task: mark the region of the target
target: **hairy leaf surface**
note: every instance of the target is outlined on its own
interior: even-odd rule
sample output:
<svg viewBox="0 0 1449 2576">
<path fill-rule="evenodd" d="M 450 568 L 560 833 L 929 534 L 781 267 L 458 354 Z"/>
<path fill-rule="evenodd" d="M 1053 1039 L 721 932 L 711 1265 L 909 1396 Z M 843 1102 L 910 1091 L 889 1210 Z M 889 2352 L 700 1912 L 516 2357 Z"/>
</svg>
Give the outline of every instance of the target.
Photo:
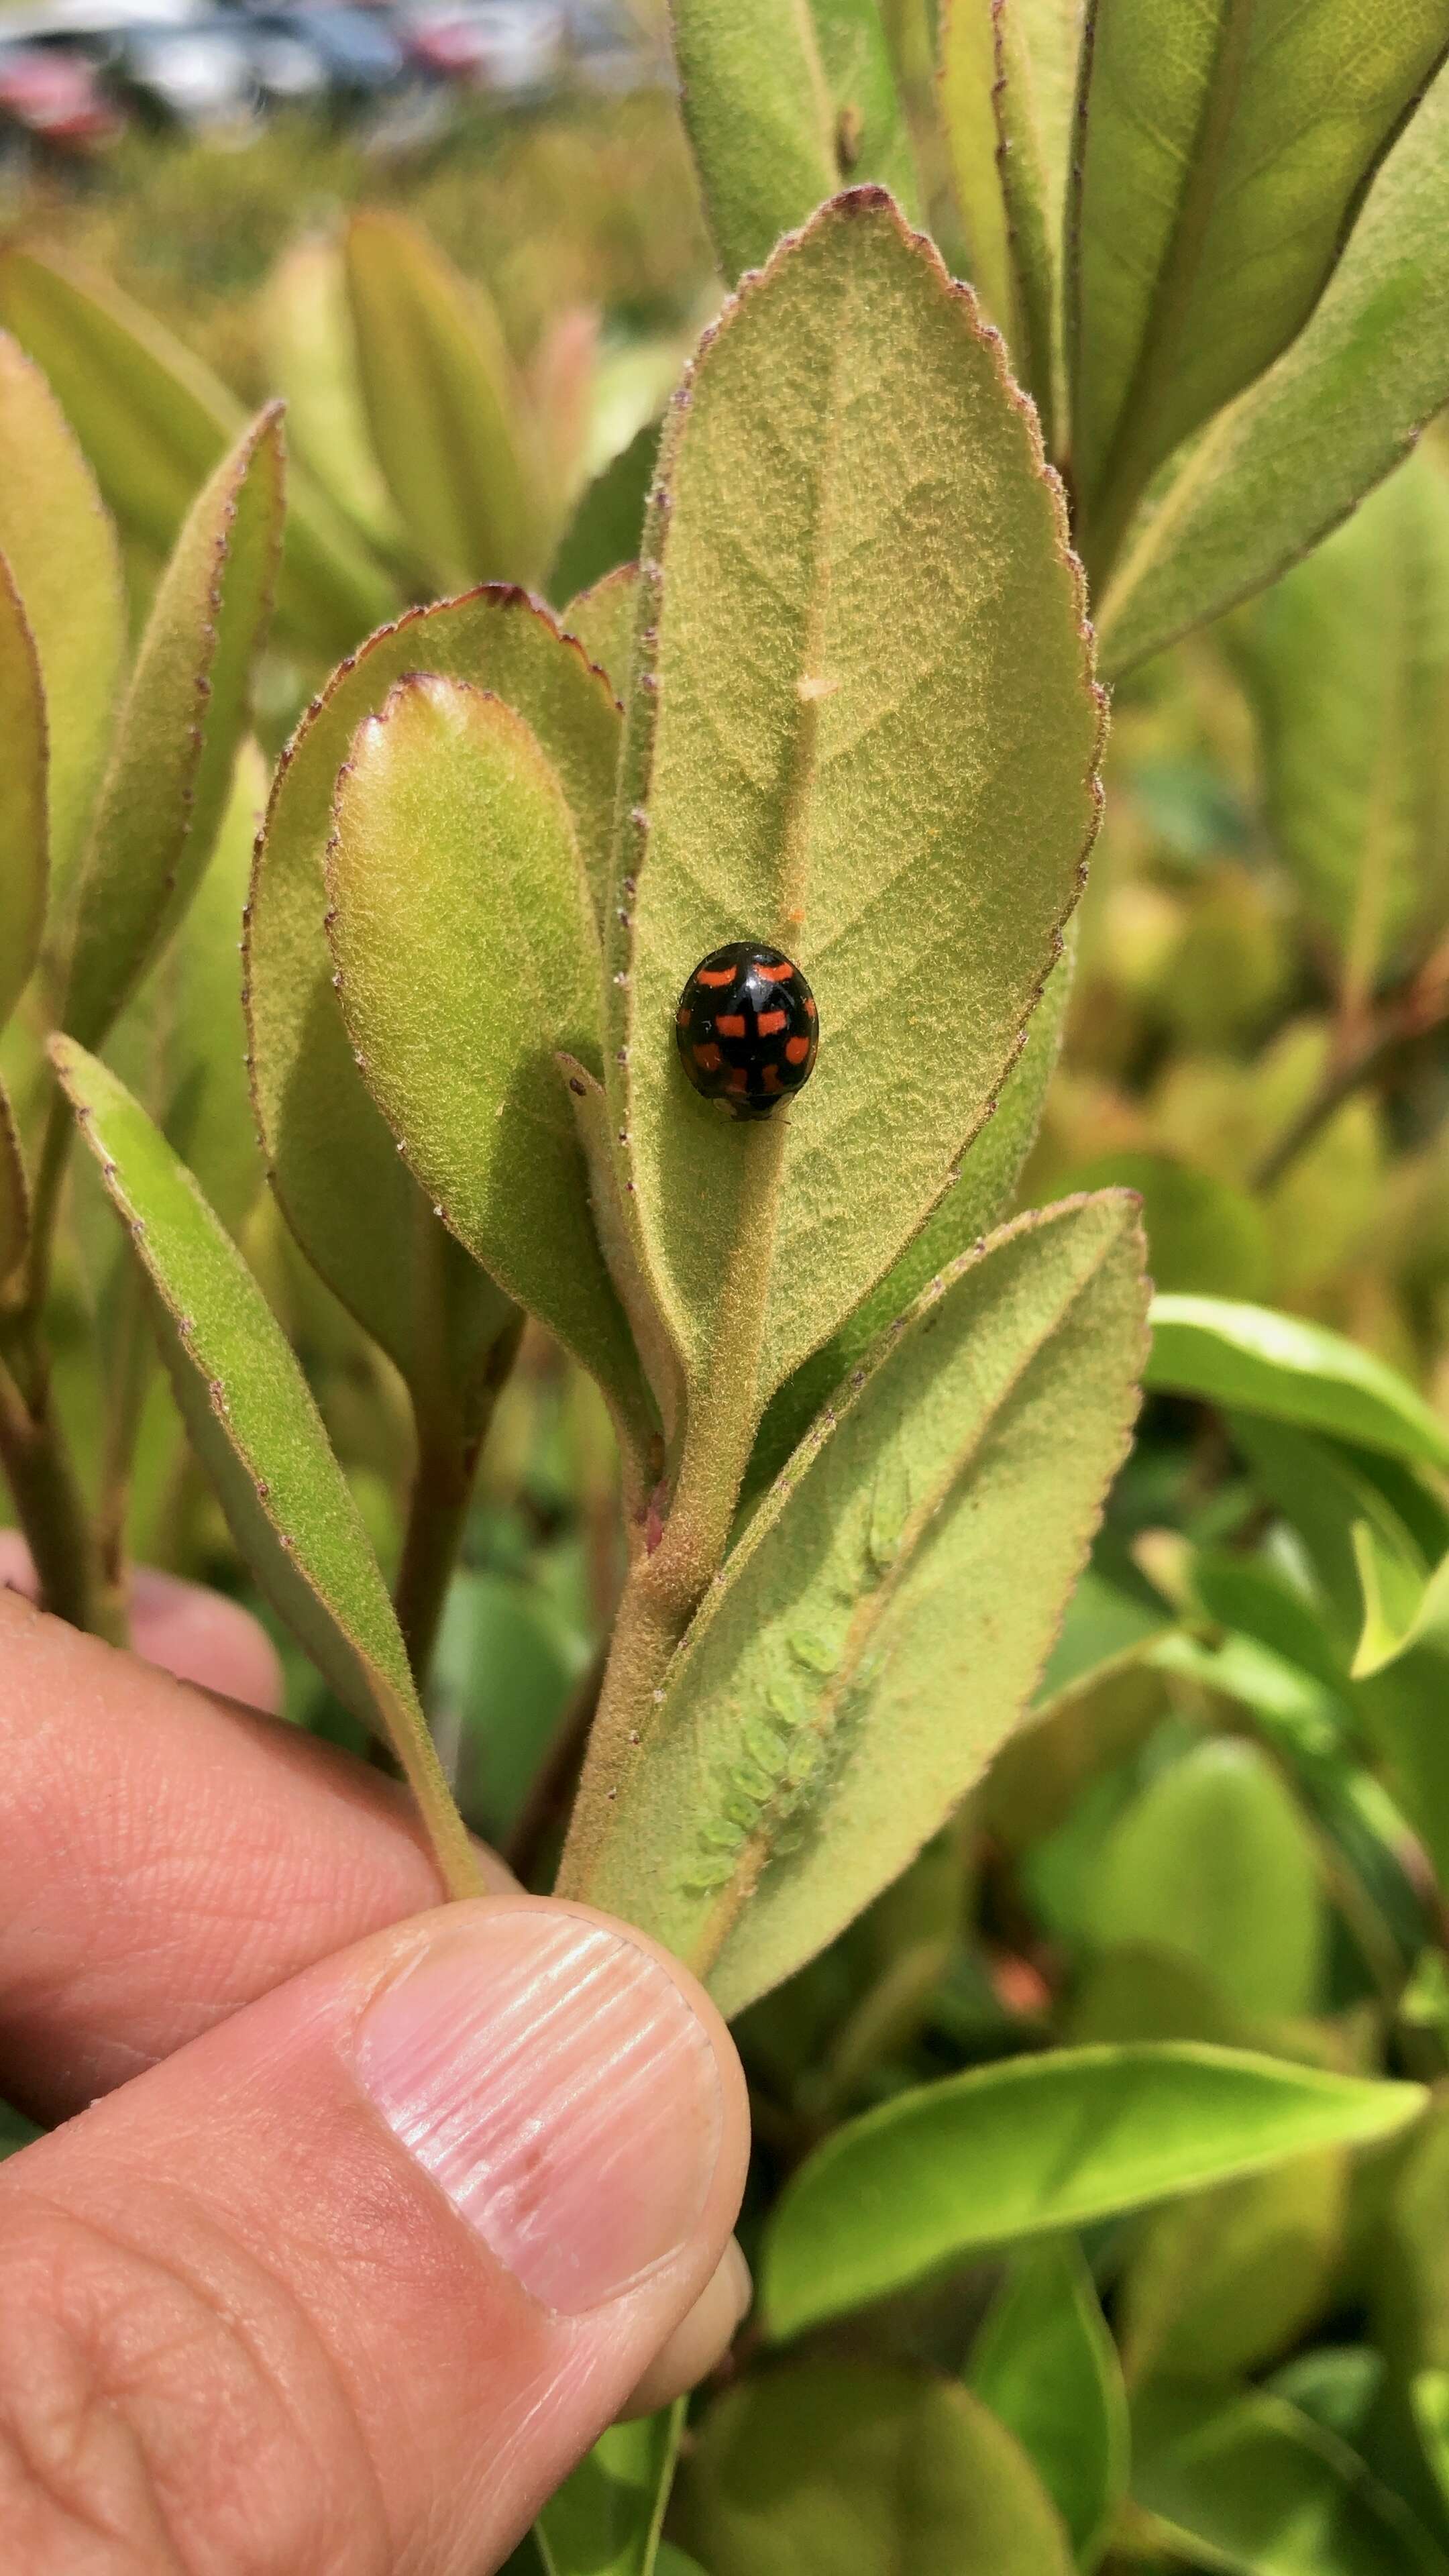
<svg viewBox="0 0 1449 2576">
<path fill-rule="evenodd" d="M 1060 294 L 1061 172 L 1054 177 L 1037 121 L 1036 70 L 1027 27 L 1033 12 L 1018 0 L 948 0 L 941 17 L 940 102 L 955 191 L 966 231 L 972 275 L 991 314 L 1005 333 L 1016 373 L 1035 398 L 1049 451 L 1055 452 L 1061 395 Z M 1036 7 L 1037 34 L 1042 34 L 1043 9 Z"/>
<path fill-rule="evenodd" d="M 808 0 L 671 0 L 670 19 L 683 113 L 698 172 L 710 234 L 728 284 L 765 261 L 780 236 L 802 221 L 838 185 L 831 106 Z"/>
</svg>

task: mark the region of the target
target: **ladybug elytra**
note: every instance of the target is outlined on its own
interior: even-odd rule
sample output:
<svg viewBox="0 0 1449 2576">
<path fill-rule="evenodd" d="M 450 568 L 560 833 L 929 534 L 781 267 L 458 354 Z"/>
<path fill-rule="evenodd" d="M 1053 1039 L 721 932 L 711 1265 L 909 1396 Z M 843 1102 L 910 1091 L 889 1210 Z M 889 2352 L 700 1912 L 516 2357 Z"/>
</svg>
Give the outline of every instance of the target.
<svg viewBox="0 0 1449 2576">
<path fill-rule="evenodd" d="M 775 948 L 739 941 L 714 950 L 699 963 L 686 984 L 676 1012 L 676 1040 L 682 1064 L 693 1087 L 708 1099 L 722 1099 L 737 1117 L 764 1117 L 805 1083 L 813 1067 L 818 1043 L 818 1014 L 813 995 L 799 967 Z"/>
</svg>

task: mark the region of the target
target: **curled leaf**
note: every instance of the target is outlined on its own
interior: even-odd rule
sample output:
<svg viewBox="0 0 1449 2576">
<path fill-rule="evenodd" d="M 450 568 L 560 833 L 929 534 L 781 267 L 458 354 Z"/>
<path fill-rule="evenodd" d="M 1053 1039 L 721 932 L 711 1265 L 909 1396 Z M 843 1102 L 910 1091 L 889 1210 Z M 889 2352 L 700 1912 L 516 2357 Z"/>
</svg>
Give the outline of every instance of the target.
<svg viewBox="0 0 1449 2576">
<path fill-rule="evenodd" d="M 4 556 L 0 554 L 0 706 L 4 709 L 7 732 L 6 756 L 0 771 L 0 1028 L 9 1017 L 38 958 L 44 927 L 48 887 L 47 803 L 47 719 L 41 671 L 33 634 Z"/>
</svg>

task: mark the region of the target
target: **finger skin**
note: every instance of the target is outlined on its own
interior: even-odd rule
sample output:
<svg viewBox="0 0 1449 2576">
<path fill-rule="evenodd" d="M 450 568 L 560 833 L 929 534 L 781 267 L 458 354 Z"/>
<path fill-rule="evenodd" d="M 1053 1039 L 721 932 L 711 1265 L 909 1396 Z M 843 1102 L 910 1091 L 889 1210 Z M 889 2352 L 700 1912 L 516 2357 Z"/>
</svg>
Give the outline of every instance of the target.
<svg viewBox="0 0 1449 2576">
<path fill-rule="evenodd" d="M 133 1574 L 130 1607 L 132 1646 L 141 1660 L 219 1694 L 273 1715 L 283 1706 L 283 1674 L 279 1655 L 259 1623 L 241 1606 L 203 1588 L 158 1571 L 139 1567 Z M 0 1584 L 35 1601 L 39 1590 L 28 1553 L 17 1532 L 0 1531 Z"/>
<path fill-rule="evenodd" d="M 450 1908 L 379 1935 L 276 1991 L 10 2162 L 0 2176 L 0 2517 L 17 2565 L 38 2576 L 89 2570 L 201 2576 L 481 2576 L 501 2563 L 544 2499 L 627 2398 L 647 2362 L 716 2273 L 739 2202 L 747 2138 L 743 2078 L 719 2018 L 684 1971 L 589 1909 L 513 1895 Z M 598 1925 L 641 1974 L 639 2011 L 650 2028 L 661 1989 L 691 2034 L 685 2114 L 655 2120 L 617 2051 L 565 2090 L 567 2113 L 600 2140 L 597 2273 L 583 2302 L 537 2296 L 531 2266 L 556 2263 L 548 2182 L 526 2258 L 509 2239 L 508 2193 L 478 2211 L 398 2124 L 385 2125 L 369 2043 L 407 1983 L 446 1943 L 486 1980 L 488 1944 L 555 1940 Z M 558 2107 L 532 2124 L 526 2084 L 513 2105 L 501 2065 L 504 2168 L 527 2196 L 533 2165 L 547 2176 Z M 680 2234 L 616 2286 L 612 2229 L 626 2242 L 656 2199 L 681 2212 Z M 576 2186 L 560 2232 L 576 2235 L 589 2202 Z M 672 2104 L 677 2052 L 661 2077 Z"/>
<path fill-rule="evenodd" d="M 0 1591 L 0 2090 L 40 2120 L 61 2119 L 306 1967 L 372 1931 L 436 1904 L 441 1886 L 406 1792 L 311 1736 L 207 1697 Z M 485 1857 L 494 1884 L 513 1884 L 502 1864 Z"/>
</svg>

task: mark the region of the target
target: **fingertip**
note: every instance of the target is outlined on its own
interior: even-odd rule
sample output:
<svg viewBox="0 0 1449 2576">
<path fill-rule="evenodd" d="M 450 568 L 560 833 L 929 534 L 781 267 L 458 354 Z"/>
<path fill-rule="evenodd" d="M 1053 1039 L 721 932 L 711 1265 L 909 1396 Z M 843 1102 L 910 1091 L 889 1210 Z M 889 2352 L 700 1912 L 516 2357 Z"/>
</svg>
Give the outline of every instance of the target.
<svg viewBox="0 0 1449 2576">
<path fill-rule="evenodd" d="M 739 2241 L 732 2237 L 707 2285 L 645 2371 L 619 2414 L 621 2421 L 652 2414 L 695 2387 L 722 2363 L 753 2301 L 753 2280 Z"/>
<path fill-rule="evenodd" d="M 172 1675 L 272 1716 L 281 1712 L 284 1694 L 284 1671 L 277 1650 L 256 1619 L 235 1601 L 163 1572 L 140 1567 L 133 1577 L 131 1601 L 132 1643 L 138 1656 Z"/>
</svg>

